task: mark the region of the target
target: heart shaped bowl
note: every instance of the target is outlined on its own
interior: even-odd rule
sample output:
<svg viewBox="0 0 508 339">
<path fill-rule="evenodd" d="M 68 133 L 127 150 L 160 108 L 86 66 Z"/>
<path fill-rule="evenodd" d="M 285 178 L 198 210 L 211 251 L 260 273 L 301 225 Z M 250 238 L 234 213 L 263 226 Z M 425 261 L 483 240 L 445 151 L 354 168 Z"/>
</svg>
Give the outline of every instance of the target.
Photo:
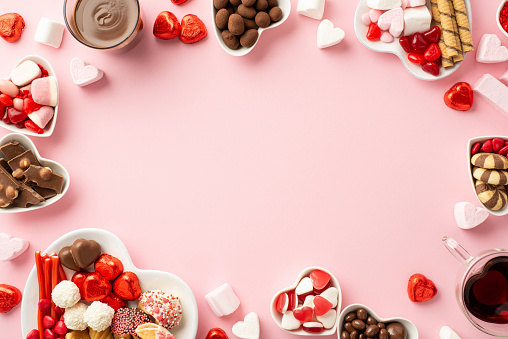
<svg viewBox="0 0 508 339">
<path fill-rule="evenodd" d="M 472 169 L 473 167 L 471 163 L 471 150 L 474 144 L 478 142 L 482 143 L 490 139 L 496 138 L 500 138 L 504 140 L 508 140 L 508 136 L 483 136 L 481 137 L 472 138 L 468 141 L 467 150 L 467 161 L 469 172 L 470 182 L 475 195 L 482 206 L 491 214 L 497 216 L 503 216 L 508 214 L 508 205 L 499 210 L 495 211 L 488 208 L 481 202 L 476 194 L 475 185 L 475 180 L 472 174 Z"/>
<path fill-rule="evenodd" d="M 288 333 L 297 335 L 306 336 L 320 336 L 333 335 L 336 331 L 338 323 L 339 315 L 341 307 L 342 298 L 340 285 L 338 281 L 332 273 L 324 268 L 312 266 L 307 268 L 300 272 L 297 278 L 292 286 L 281 290 L 274 295 L 271 302 L 271 314 L 272 318 L 277 325 L 282 329 Z M 302 328 L 295 330 L 289 330 L 283 329 L 281 325 L 282 321 L 282 314 L 276 310 L 276 305 L 278 297 L 281 293 L 283 293 L 294 290 L 302 279 L 303 278 L 310 275 L 313 270 L 320 270 L 325 272 L 329 274 L 331 282 L 330 287 L 335 287 L 338 291 L 338 302 L 336 307 L 337 313 L 337 318 L 333 327 L 325 330 L 319 334 L 306 332 Z"/>
<path fill-rule="evenodd" d="M 198 326 L 198 310 L 196 301 L 193 293 L 186 283 L 181 279 L 173 274 L 165 272 L 152 270 L 142 270 L 135 267 L 125 246 L 119 238 L 112 233 L 104 230 L 91 228 L 89 229 L 82 229 L 71 232 L 61 237 L 51 244 L 45 251 L 45 253 L 58 253 L 62 247 L 70 245 L 77 239 L 81 238 L 97 241 L 101 246 L 103 253 L 107 253 L 116 257 L 123 262 L 124 271 L 130 271 L 135 273 L 139 278 L 140 284 L 143 292 L 149 290 L 162 290 L 171 293 L 180 297 L 183 314 L 180 325 L 171 329 L 171 333 L 177 338 L 182 339 L 195 339 Z M 38 281 L 35 265 L 28 277 L 24 292 L 21 308 L 21 324 L 23 339 L 32 329 L 37 328 Z M 73 271 L 64 268 L 68 279 L 72 278 Z M 136 307 L 136 301 L 129 302 L 128 307 Z"/>
<path fill-rule="evenodd" d="M 340 335 L 344 326 L 345 322 L 345 318 L 348 313 L 355 312 L 361 308 L 366 309 L 367 313 L 379 322 L 382 322 L 387 324 L 393 322 L 398 322 L 402 324 L 405 328 L 407 332 L 407 339 L 418 339 L 418 331 L 415 325 L 410 321 L 406 319 L 398 317 L 386 318 L 381 318 L 373 311 L 368 307 L 364 305 L 360 304 L 352 304 L 344 308 L 339 317 L 338 325 L 337 330 L 338 338 L 340 339 L 341 337 Z"/>
<path fill-rule="evenodd" d="M 288 18 L 291 11 L 291 0 L 278 0 L 278 5 L 282 11 L 282 18 L 277 22 L 273 23 L 267 27 L 258 29 L 258 38 L 254 45 L 248 48 L 240 46 L 237 50 L 233 50 L 227 47 L 224 42 L 221 35 L 221 30 L 217 28 L 217 26 L 215 23 L 215 19 L 217 11 L 214 6 L 212 0 L 211 5 L 212 20 L 214 28 L 215 35 L 219 44 L 223 49 L 224 51 L 233 56 L 242 56 L 248 54 L 254 48 L 261 38 L 263 31 L 274 28 L 282 24 Z"/>
<path fill-rule="evenodd" d="M 58 111 L 59 104 L 58 106 L 59 97 L 57 103 L 57 104 L 54 108 L 54 116 L 44 129 L 44 134 L 39 134 L 35 133 L 25 128 L 22 129 L 18 128 L 13 124 L 7 124 L 0 119 L 0 126 L 4 128 L 17 133 L 21 133 L 27 135 L 41 137 L 47 137 L 51 136 L 54 130 L 56 122 Z M 42 66 L 46 70 L 48 71 L 48 75 L 55 77 L 57 85 L 57 90 L 59 93 L 58 85 L 58 81 L 55 73 L 52 67 L 48 61 L 44 58 L 40 56 L 34 55 L 28 55 L 23 58 L 15 65 L 13 69 L 14 69 L 26 60 L 30 60 Z"/>
<path fill-rule="evenodd" d="M 26 150 L 30 149 L 39 161 L 42 167 L 48 167 L 52 169 L 54 173 L 61 175 L 64 179 L 62 193 L 44 202 L 25 208 L 14 207 L 0 208 L 0 214 L 18 213 L 31 211 L 46 207 L 55 203 L 61 199 L 67 193 L 70 183 L 70 177 L 68 172 L 62 165 L 55 161 L 47 159 L 41 157 L 34 143 L 25 135 L 18 133 L 11 133 L 0 139 L 0 146 L 11 141 L 18 141 Z"/>
<path fill-rule="evenodd" d="M 354 25 L 355 32 L 360 42 L 366 47 L 374 51 L 384 53 L 391 53 L 397 55 L 409 73 L 419 79 L 429 81 L 439 80 L 448 76 L 455 72 L 463 62 L 456 63 L 454 66 L 447 68 L 440 67 L 440 73 L 437 77 L 422 70 L 420 65 L 417 65 L 410 62 L 407 57 L 408 53 L 403 50 L 396 37 L 392 43 L 386 43 L 379 41 L 369 41 L 366 37 L 368 26 L 364 25 L 362 21 L 362 15 L 370 10 L 367 4 L 367 0 L 361 0 L 358 6 L 355 14 Z M 471 29 L 472 31 L 472 21 L 470 0 L 464 0 Z M 430 10 L 430 0 L 427 0 L 427 6 Z M 466 56 L 464 53 L 464 60 Z"/>
<path fill-rule="evenodd" d="M 501 32 L 507 37 L 508 37 L 508 32 L 505 30 L 503 28 L 500 22 L 501 12 L 504 6 L 508 1 L 504 0 L 502 1 L 501 2 L 497 12 L 496 19 L 497 24 Z"/>
</svg>

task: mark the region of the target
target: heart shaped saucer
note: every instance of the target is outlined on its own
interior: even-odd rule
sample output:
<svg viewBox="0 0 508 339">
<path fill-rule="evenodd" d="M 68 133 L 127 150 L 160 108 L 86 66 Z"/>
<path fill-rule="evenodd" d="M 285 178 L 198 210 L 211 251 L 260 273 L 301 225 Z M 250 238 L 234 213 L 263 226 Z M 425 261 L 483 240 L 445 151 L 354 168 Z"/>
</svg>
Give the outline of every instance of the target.
<svg viewBox="0 0 508 339">
<path fill-rule="evenodd" d="M 422 70 L 421 66 L 414 64 L 408 60 L 407 53 L 402 48 L 399 43 L 399 39 L 395 38 L 393 42 L 389 43 L 385 43 L 380 41 L 369 41 L 366 37 L 368 26 L 364 25 L 362 21 L 362 15 L 368 12 L 367 0 L 360 0 L 359 4 L 356 11 L 354 21 L 354 28 L 358 39 L 364 46 L 374 51 L 384 53 L 391 53 L 397 55 L 400 59 L 407 71 L 418 79 L 430 81 L 442 79 L 454 73 L 460 66 L 462 62 L 457 63 L 453 67 L 445 68 L 441 67 L 439 76 L 435 76 Z M 472 29 L 472 21 L 470 0 L 464 0 L 471 29 Z M 427 0 L 427 6 L 430 10 L 430 0 Z M 467 56 L 464 53 L 464 58 Z"/>
<path fill-rule="evenodd" d="M 281 290 L 274 295 L 271 302 L 271 314 L 272 318 L 277 325 L 282 329 L 287 332 L 292 334 L 304 336 L 322 336 L 331 335 L 335 333 L 338 323 L 338 316 L 340 312 L 342 299 L 341 290 L 340 286 L 338 281 L 332 273 L 324 268 L 312 266 L 304 269 L 299 274 L 297 278 L 292 286 Z M 338 302 L 336 307 L 337 313 L 337 318 L 333 327 L 329 329 L 324 329 L 324 331 L 318 334 L 314 333 L 310 333 L 305 331 L 301 328 L 297 330 L 287 330 L 281 327 L 282 319 L 282 314 L 276 310 L 276 305 L 278 297 L 281 293 L 283 293 L 295 290 L 300 281 L 305 277 L 309 276 L 313 270 L 320 270 L 329 274 L 330 276 L 330 287 L 335 287 L 338 291 Z"/>
<path fill-rule="evenodd" d="M 508 136 L 482 136 L 478 137 L 469 139 L 467 146 L 467 166 L 468 166 L 470 182 L 475 196 L 480 203 L 482 207 L 483 207 L 491 214 L 497 216 L 503 216 L 508 214 L 508 205 L 501 209 L 496 211 L 490 209 L 485 206 L 479 199 L 476 193 L 475 186 L 475 180 L 473 176 L 472 171 L 473 166 L 471 164 L 471 150 L 473 146 L 478 142 L 482 143 L 490 139 L 496 138 L 500 138 L 504 140 L 508 140 Z"/>
<path fill-rule="evenodd" d="M 171 329 L 171 333 L 177 338 L 182 339 L 196 339 L 198 324 L 198 310 L 196 300 L 192 291 L 182 279 L 173 274 L 165 272 L 152 270 L 142 270 L 135 267 L 125 246 L 119 238 L 112 233 L 104 230 L 90 228 L 77 230 L 64 235 L 51 244 L 45 251 L 45 253 L 58 253 L 62 247 L 70 245 L 76 240 L 80 238 L 88 239 L 97 241 L 101 246 L 103 253 L 107 253 L 118 258 L 123 263 L 124 271 L 130 271 L 135 273 L 139 278 L 142 291 L 153 290 L 162 290 L 179 296 L 183 312 L 183 316 L 180 325 Z M 25 338 L 28 333 L 37 326 L 38 283 L 35 265 L 28 277 L 23 295 L 21 310 L 21 317 L 22 337 Z M 64 268 L 64 269 L 69 280 L 74 272 Z M 136 307 L 136 301 L 129 302 L 128 307 Z"/>
<path fill-rule="evenodd" d="M 226 46 L 222 38 L 221 31 L 215 23 L 215 19 L 217 11 L 215 8 L 212 0 L 211 5 L 212 21 L 215 34 L 217 40 L 224 51 L 233 56 L 242 56 L 248 54 L 254 48 L 261 38 L 263 31 L 276 27 L 282 24 L 288 18 L 291 11 L 291 0 L 278 0 L 278 5 L 282 12 L 282 18 L 278 21 L 272 24 L 265 28 L 258 28 L 258 38 L 254 45 L 248 48 L 240 46 L 238 49 L 234 50 L 231 49 Z"/>
<path fill-rule="evenodd" d="M 38 203 L 37 205 L 33 205 L 27 208 L 12 207 L 0 208 L 0 214 L 18 213 L 36 210 L 53 204 L 63 198 L 69 188 L 70 182 L 70 176 L 66 169 L 60 164 L 58 162 L 41 157 L 34 143 L 25 135 L 17 133 L 11 133 L 0 139 L 0 146 L 14 140 L 18 141 L 25 149 L 30 149 L 39 161 L 42 167 L 49 167 L 57 174 L 62 175 L 64 179 L 62 193 L 44 202 Z"/>
<path fill-rule="evenodd" d="M 405 328 L 407 332 L 407 339 L 418 339 L 418 331 L 415 325 L 410 321 L 406 319 L 398 317 L 386 318 L 381 318 L 373 311 L 368 307 L 364 305 L 360 304 L 352 304 L 344 308 L 339 317 L 338 321 L 337 334 L 339 339 L 341 338 L 340 334 L 344 325 L 346 315 L 352 312 L 354 312 L 361 308 L 365 309 L 369 315 L 376 319 L 379 322 L 389 323 L 392 322 L 398 322 L 402 324 Z"/>
<path fill-rule="evenodd" d="M 57 101 L 57 104 L 54 108 L 54 116 L 44 129 L 44 134 L 39 134 L 35 133 L 25 128 L 22 129 L 18 128 L 13 124 L 7 124 L 0 120 L 0 126 L 4 128 L 17 133 L 21 133 L 27 135 L 41 137 L 47 137 L 51 136 L 54 130 L 57 118 L 59 105 Z M 58 85 L 58 81 L 55 73 L 52 67 L 48 61 L 44 58 L 40 56 L 34 55 L 28 55 L 21 59 L 13 68 L 14 69 L 26 60 L 30 60 L 42 66 L 46 70 L 48 71 L 48 75 L 55 77 L 56 82 L 57 86 L 57 90 L 59 93 Z"/>
</svg>

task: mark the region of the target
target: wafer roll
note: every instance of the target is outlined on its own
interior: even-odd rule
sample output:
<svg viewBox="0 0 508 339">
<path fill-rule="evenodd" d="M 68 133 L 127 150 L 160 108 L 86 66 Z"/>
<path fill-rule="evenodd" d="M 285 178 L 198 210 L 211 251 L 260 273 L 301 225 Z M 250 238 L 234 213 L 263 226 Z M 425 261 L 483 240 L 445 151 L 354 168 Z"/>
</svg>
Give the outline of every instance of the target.
<svg viewBox="0 0 508 339">
<path fill-rule="evenodd" d="M 441 55 L 442 67 L 447 68 L 453 66 L 454 64 L 453 58 L 449 58 L 447 50 L 446 45 L 444 41 L 442 28 L 440 14 L 438 7 L 437 0 L 431 0 L 431 7 L 434 24 L 435 25 L 439 27 L 441 31 L 441 34 L 440 39 L 438 43 L 441 53 Z"/>
<path fill-rule="evenodd" d="M 459 34 L 455 35 L 458 54 L 458 55 L 453 57 L 453 62 L 456 63 L 464 60 L 463 59 L 462 47 L 461 42 Z M 448 0 L 449 5 L 452 16 L 452 21 L 455 34 L 456 33 L 458 33 L 458 27 L 456 19 L 455 11 L 454 9 L 452 0 Z"/>
<path fill-rule="evenodd" d="M 444 41 L 448 50 L 448 56 L 453 57 L 458 55 L 458 48 L 456 39 L 456 35 L 459 35 L 454 30 L 451 11 L 449 4 L 447 0 L 437 0 L 438 8 L 440 15 L 442 33 Z"/>
<path fill-rule="evenodd" d="M 463 52 L 468 52 L 474 50 L 473 42 L 471 36 L 469 21 L 467 15 L 467 10 L 465 5 L 464 0 L 452 0 L 453 5 L 455 12 L 458 26 L 458 30 L 461 42 Z"/>
<path fill-rule="evenodd" d="M 99 332 L 89 328 L 89 331 L 90 339 L 114 339 L 114 337 L 112 333 L 110 328 L 108 327 L 106 330 Z"/>
<path fill-rule="evenodd" d="M 508 169 L 508 159 L 504 156 L 498 154 L 492 153 L 478 153 L 473 155 L 471 159 L 471 164 L 474 166 L 489 169 Z"/>
<path fill-rule="evenodd" d="M 475 190 L 478 197 L 481 202 L 489 209 L 496 211 L 501 209 L 506 206 L 507 202 L 507 195 L 504 186 L 496 186 L 488 184 L 479 180 L 475 181 Z"/>
</svg>

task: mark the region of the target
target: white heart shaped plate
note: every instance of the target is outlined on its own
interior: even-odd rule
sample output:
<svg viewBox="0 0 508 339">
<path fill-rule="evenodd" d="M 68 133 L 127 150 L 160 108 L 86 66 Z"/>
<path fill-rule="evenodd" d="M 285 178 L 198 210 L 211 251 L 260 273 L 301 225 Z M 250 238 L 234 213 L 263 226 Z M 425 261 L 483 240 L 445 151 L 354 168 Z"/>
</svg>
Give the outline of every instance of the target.
<svg viewBox="0 0 508 339">
<path fill-rule="evenodd" d="M 361 0 L 356 10 L 354 22 L 354 27 L 357 37 L 362 44 L 373 51 L 384 53 L 391 53 L 397 55 L 400 59 L 407 71 L 418 79 L 430 81 L 442 79 L 454 73 L 460 66 L 463 62 L 456 63 L 454 66 L 447 68 L 440 67 L 440 73 L 437 77 L 424 71 L 423 71 L 420 65 L 417 65 L 410 62 L 407 57 L 408 53 L 403 50 L 399 43 L 398 38 L 395 38 L 393 42 L 389 43 L 385 43 L 380 41 L 369 41 L 366 37 L 368 26 L 364 25 L 362 21 L 362 15 L 370 11 L 369 7 L 367 5 L 367 0 Z M 470 25 L 471 30 L 472 32 L 472 20 L 470 0 L 464 0 Z M 430 0 L 427 0 L 427 6 L 430 11 Z M 464 59 L 466 58 L 466 52 Z"/>
<path fill-rule="evenodd" d="M 12 124 L 7 124 L 0 119 L 0 126 L 11 131 L 28 135 L 32 136 L 43 137 L 47 137 L 51 136 L 54 130 L 57 118 L 59 105 L 57 101 L 57 104 L 54 108 L 54 116 L 48 124 L 44 129 L 44 134 L 39 134 L 35 133 L 25 128 L 21 129 Z M 54 71 L 52 67 L 48 61 L 44 58 L 40 56 L 34 55 L 28 55 L 23 58 L 15 65 L 13 69 L 14 69 L 26 60 L 30 60 L 42 66 L 46 70 L 48 71 L 48 75 L 52 76 L 55 78 L 57 85 L 57 90 L 59 93 L 58 84 L 58 80 Z"/>
<path fill-rule="evenodd" d="M 30 149 L 43 167 L 48 167 L 52 169 L 54 173 L 61 175 L 64 177 L 63 189 L 61 194 L 58 194 L 54 197 L 38 204 L 25 208 L 14 207 L 0 208 L 0 214 L 18 213 L 36 210 L 53 204 L 62 198 L 66 194 L 70 184 L 70 177 L 68 172 L 62 165 L 55 161 L 47 159 L 41 157 L 34 143 L 25 135 L 17 133 L 11 133 L 0 139 L 0 146 L 14 140 L 18 141 L 26 150 Z"/>
<path fill-rule="evenodd" d="M 287 332 L 292 334 L 304 336 L 322 336 L 331 335 L 335 333 L 338 323 L 338 316 L 340 312 L 341 307 L 342 297 L 340 285 L 338 281 L 332 273 L 324 268 L 312 266 L 307 268 L 300 272 L 300 273 L 292 286 L 283 289 L 276 293 L 272 299 L 271 304 L 271 314 L 272 318 L 277 325 L 282 329 Z M 300 281 L 305 277 L 308 277 L 313 270 L 320 270 L 329 274 L 331 282 L 330 287 L 335 287 L 338 291 L 338 302 L 336 308 L 337 314 L 337 318 L 333 327 L 325 330 L 319 334 L 306 332 L 302 328 L 295 330 L 289 330 L 283 329 L 281 325 L 282 321 L 282 314 L 276 310 L 276 305 L 278 297 L 281 293 L 290 291 L 295 290 Z"/>
<path fill-rule="evenodd" d="M 198 326 L 198 310 L 196 301 L 193 293 L 187 284 L 180 278 L 173 274 L 165 272 L 152 270 L 142 270 L 135 267 L 125 246 L 119 238 L 112 233 L 104 230 L 91 228 L 77 230 L 64 235 L 51 244 L 45 251 L 45 253 L 58 253 L 62 247 L 70 245 L 77 239 L 81 238 L 97 241 L 101 246 L 103 253 L 107 253 L 116 257 L 123 262 L 124 270 L 133 272 L 138 276 L 141 288 L 143 292 L 149 290 L 161 290 L 175 295 L 180 297 L 183 314 L 181 324 L 170 331 L 177 339 L 195 339 Z M 38 283 L 35 265 L 28 277 L 23 296 L 21 311 L 21 317 L 22 337 L 25 338 L 28 333 L 37 326 Z M 69 280 L 74 272 L 65 268 L 67 277 Z M 136 301 L 129 302 L 129 307 L 135 307 Z"/>
</svg>

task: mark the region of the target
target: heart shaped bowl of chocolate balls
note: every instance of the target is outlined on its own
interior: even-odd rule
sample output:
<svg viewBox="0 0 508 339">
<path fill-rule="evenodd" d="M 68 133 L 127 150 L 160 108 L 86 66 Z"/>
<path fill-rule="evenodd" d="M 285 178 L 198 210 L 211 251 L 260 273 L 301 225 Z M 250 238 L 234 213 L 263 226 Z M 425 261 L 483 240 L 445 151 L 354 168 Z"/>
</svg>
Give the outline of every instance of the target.
<svg viewBox="0 0 508 339">
<path fill-rule="evenodd" d="M 418 339 L 418 332 L 416 326 L 410 321 L 406 319 L 397 317 L 387 318 L 381 318 L 367 306 L 360 304 L 351 304 L 341 312 L 338 323 L 337 332 L 339 339 L 349 339 L 358 338 L 361 336 L 368 338 L 385 339 Z"/>
<path fill-rule="evenodd" d="M 280 25 L 288 18 L 291 10 L 291 4 L 290 0 L 212 0 L 211 7 L 212 15 L 214 22 L 214 32 L 221 47 L 229 54 L 235 56 L 242 56 L 248 54 L 256 45 L 260 38 L 262 32 Z"/>
</svg>

